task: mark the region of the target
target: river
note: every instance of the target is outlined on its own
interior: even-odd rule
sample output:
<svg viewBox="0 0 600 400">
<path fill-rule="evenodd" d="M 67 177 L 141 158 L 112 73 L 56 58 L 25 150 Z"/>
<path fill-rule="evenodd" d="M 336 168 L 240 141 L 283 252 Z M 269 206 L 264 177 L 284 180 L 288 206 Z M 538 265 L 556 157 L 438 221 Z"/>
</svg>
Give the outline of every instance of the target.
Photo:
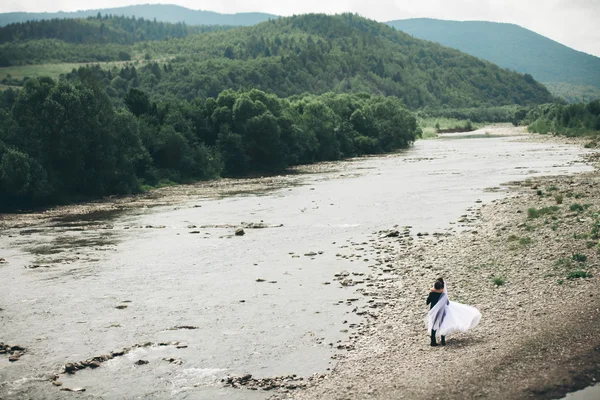
<svg viewBox="0 0 600 400">
<path fill-rule="evenodd" d="M 515 140 L 511 128 L 488 128 L 470 135 L 448 135 L 439 140 L 420 140 L 411 148 L 397 154 L 339 162 L 325 172 L 297 175 L 275 190 L 212 197 L 191 195 L 172 204 L 81 217 L 63 216 L 33 227 L 0 230 L 0 257 L 8 261 L 0 266 L 0 341 L 28 349 L 16 363 L 0 354 L 0 398 L 72 398 L 60 388 L 85 388 L 78 398 L 264 399 L 270 392 L 224 388 L 220 380 L 227 375 L 251 374 L 258 378 L 292 374 L 304 377 L 325 372 L 335 364 L 336 343 L 346 341 L 363 320 L 351 311 L 365 300 L 355 301 L 357 286 L 343 287 L 333 277 L 342 271 L 376 280 L 385 277 L 376 267 L 377 254 L 343 258 L 339 256 L 364 243 L 371 233 L 396 227 L 410 226 L 416 241 L 418 232 L 449 233 L 462 228 L 455 221 L 481 205 L 508 193 L 502 183 L 536 176 L 574 173 L 592 169 L 580 160 L 585 150 L 575 146 Z M 61 372 L 62 365 L 142 344 L 124 355 L 72 374 L 60 374 L 61 387 L 53 387 L 47 376 Z M 243 237 L 233 233 L 243 222 L 257 225 L 247 225 Z M 143 365 L 134 364 L 139 360 L 149 361 Z"/>
</svg>

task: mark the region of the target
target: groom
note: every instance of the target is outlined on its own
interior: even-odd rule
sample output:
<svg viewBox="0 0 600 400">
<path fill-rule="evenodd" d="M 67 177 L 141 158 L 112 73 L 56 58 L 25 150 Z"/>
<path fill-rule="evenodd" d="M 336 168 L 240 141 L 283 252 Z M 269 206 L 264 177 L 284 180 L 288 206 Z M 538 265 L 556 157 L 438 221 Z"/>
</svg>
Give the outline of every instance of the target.
<svg viewBox="0 0 600 400">
<path fill-rule="evenodd" d="M 440 298 L 443 293 L 444 285 L 443 280 L 438 279 L 435 283 L 428 296 L 426 303 L 427 305 L 431 304 L 430 309 L 432 309 L 438 302 Z M 438 346 L 436 339 L 436 330 L 432 329 L 431 332 L 431 346 Z M 441 336 L 441 345 L 444 346 L 446 345 L 445 336 Z"/>
</svg>

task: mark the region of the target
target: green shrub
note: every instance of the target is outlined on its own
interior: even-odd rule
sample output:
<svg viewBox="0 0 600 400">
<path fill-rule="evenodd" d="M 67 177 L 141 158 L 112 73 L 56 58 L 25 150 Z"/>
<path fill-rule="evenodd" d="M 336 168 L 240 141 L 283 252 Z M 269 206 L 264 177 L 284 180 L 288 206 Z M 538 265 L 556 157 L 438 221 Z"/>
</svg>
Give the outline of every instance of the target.
<svg viewBox="0 0 600 400">
<path fill-rule="evenodd" d="M 582 263 L 587 261 L 587 257 L 585 254 L 577 253 L 572 255 L 572 258 L 574 261 Z"/>
<path fill-rule="evenodd" d="M 592 239 L 600 239 L 600 219 L 596 219 L 592 228 L 591 235 Z"/>
<path fill-rule="evenodd" d="M 562 285 L 564 282 L 564 280 L 562 279 L 558 279 L 557 282 L 558 285 Z"/>
</svg>

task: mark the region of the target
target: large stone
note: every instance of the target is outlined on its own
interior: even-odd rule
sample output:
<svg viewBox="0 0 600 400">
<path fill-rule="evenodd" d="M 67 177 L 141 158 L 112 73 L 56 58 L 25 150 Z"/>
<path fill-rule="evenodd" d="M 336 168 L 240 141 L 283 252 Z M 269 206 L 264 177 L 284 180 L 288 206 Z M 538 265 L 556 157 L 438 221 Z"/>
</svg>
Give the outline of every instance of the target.
<svg viewBox="0 0 600 400">
<path fill-rule="evenodd" d="M 239 228 L 235 230 L 235 235 L 237 236 L 241 236 L 245 235 L 245 232 L 243 228 Z"/>
</svg>

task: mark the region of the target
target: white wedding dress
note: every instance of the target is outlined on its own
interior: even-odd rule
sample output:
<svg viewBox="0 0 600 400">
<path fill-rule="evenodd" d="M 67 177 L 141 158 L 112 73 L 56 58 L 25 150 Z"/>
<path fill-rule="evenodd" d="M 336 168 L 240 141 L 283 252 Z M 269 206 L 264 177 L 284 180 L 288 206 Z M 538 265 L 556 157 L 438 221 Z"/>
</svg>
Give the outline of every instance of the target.
<svg viewBox="0 0 600 400">
<path fill-rule="evenodd" d="M 477 326 L 481 318 L 481 313 L 474 307 L 449 300 L 447 292 L 447 286 L 444 290 L 437 303 L 428 313 L 427 320 L 428 332 L 431 334 L 432 329 L 436 331 L 436 335 L 445 336 L 453 333 L 457 331 L 465 332 Z"/>
</svg>

